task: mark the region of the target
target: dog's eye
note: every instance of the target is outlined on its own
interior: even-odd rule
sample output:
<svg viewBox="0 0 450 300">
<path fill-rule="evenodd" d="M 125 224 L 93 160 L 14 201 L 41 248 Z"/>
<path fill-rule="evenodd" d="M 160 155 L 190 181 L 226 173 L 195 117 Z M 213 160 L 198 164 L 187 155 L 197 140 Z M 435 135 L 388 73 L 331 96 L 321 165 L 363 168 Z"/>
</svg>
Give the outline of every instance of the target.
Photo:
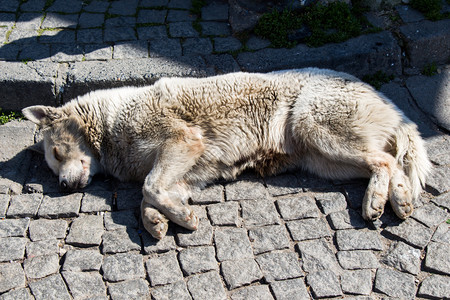
<svg viewBox="0 0 450 300">
<path fill-rule="evenodd" d="M 54 147 L 53 150 L 53 154 L 56 160 L 58 161 L 62 161 L 62 158 L 58 152 L 57 147 Z"/>
</svg>

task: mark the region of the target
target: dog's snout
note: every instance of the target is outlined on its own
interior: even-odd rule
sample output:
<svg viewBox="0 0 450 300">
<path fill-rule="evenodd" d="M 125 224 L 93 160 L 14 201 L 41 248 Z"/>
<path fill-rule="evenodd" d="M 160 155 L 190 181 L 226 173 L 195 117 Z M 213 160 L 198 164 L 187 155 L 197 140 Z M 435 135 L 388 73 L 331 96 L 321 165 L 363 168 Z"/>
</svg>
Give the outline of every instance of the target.
<svg viewBox="0 0 450 300">
<path fill-rule="evenodd" d="M 60 186 L 63 190 L 67 190 L 69 186 L 68 183 L 69 182 L 65 179 L 62 179 L 60 182 Z"/>
</svg>

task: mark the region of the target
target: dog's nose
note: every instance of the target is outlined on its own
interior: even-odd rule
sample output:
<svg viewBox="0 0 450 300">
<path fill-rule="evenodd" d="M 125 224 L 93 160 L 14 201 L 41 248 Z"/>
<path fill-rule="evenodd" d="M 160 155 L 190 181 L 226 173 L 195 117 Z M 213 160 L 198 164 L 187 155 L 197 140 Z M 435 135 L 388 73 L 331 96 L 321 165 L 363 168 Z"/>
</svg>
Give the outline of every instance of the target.
<svg viewBox="0 0 450 300">
<path fill-rule="evenodd" d="M 66 179 L 63 179 L 62 181 L 61 179 L 60 186 L 63 190 L 67 190 L 68 188 L 68 183 Z"/>
</svg>

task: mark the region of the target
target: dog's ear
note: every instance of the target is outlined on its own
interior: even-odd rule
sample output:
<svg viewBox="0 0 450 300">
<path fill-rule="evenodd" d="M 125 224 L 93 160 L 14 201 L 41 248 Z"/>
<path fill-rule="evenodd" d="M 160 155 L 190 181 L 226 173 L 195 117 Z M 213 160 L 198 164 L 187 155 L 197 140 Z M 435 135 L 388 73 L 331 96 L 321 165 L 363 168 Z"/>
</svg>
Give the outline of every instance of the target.
<svg viewBox="0 0 450 300">
<path fill-rule="evenodd" d="M 44 126 L 52 124 L 55 121 L 63 117 L 62 109 L 49 106 L 36 105 L 38 106 L 31 106 L 23 109 L 22 112 L 27 119 L 40 126 Z"/>
<path fill-rule="evenodd" d="M 43 139 L 42 141 L 39 142 L 32 145 L 27 148 L 27 149 L 31 150 L 40 154 L 45 154 L 44 143 Z"/>
</svg>

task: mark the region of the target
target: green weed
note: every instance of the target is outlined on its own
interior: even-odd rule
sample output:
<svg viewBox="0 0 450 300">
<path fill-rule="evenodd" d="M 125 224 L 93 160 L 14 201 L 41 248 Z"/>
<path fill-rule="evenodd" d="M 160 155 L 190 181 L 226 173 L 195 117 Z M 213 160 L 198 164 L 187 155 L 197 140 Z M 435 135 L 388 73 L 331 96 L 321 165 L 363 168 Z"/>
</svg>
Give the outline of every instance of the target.
<svg viewBox="0 0 450 300">
<path fill-rule="evenodd" d="M 0 109 L 0 125 L 3 125 L 13 120 L 21 120 L 24 118 L 22 114 L 21 113 L 13 112 L 3 112 L 1 108 Z"/>
<path fill-rule="evenodd" d="M 362 80 L 367 83 L 371 85 L 376 89 L 380 89 L 382 85 L 389 82 L 394 79 L 394 75 L 388 75 L 385 73 L 381 71 L 377 71 L 376 73 L 369 75 L 367 75 L 363 76 Z"/>
<path fill-rule="evenodd" d="M 432 76 L 437 74 L 438 73 L 437 70 L 438 69 L 436 64 L 437 63 L 433 62 L 424 67 L 422 71 L 422 74 L 426 76 Z"/>
</svg>

